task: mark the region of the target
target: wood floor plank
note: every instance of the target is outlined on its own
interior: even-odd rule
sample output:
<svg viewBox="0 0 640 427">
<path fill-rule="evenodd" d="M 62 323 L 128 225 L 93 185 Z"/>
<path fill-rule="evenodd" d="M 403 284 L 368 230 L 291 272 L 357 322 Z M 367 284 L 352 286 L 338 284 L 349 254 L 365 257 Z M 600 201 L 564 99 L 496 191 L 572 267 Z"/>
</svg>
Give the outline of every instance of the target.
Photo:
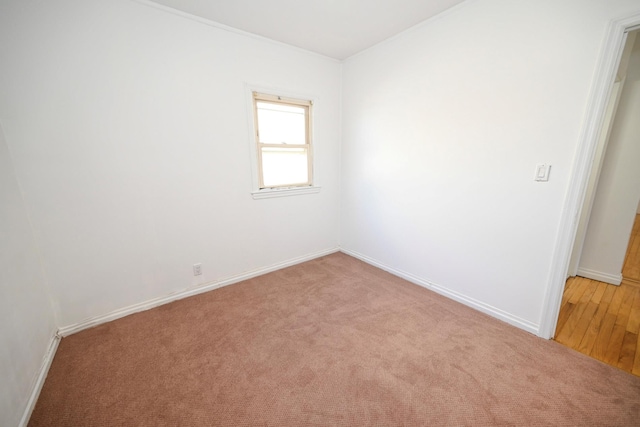
<svg viewBox="0 0 640 427">
<path fill-rule="evenodd" d="M 599 304 L 605 292 L 609 285 L 603 282 L 598 284 L 598 286 L 591 299 L 592 303 Z"/>
<path fill-rule="evenodd" d="M 632 372 L 635 375 L 640 376 L 640 334 L 638 334 L 638 339 L 636 345 L 636 350 Z"/>
<path fill-rule="evenodd" d="M 568 302 L 573 304 L 577 304 L 580 299 L 587 288 L 589 283 L 588 279 L 583 278 L 578 276 L 575 284 L 576 288 L 570 297 Z"/>
<path fill-rule="evenodd" d="M 640 293 L 638 293 L 635 298 L 634 303 L 630 312 L 629 319 L 627 326 L 627 331 L 632 332 L 630 333 L 640 334 Z"/>
<path fill-rule="evenodd" d="M 623 277 L 634 280 L 640 280 L 640 215 L 636 215 L 634 225 L 628 246 L 622 273 Z"/>
<path fill-rule="evenodd" d="M 567 303 L 565 307 L 561 309 L 557 323 L 556 329 L 556 333 L 554 339 L 556 340 L 559 333 L 563 328 L 566 322 L 571 315 L 575 309 L 575 304 L 571 303 Z"/>
<path fill-rule="evenodd" d="M 628 249 L 625 258 L 623 269 L 623 275 L 629 274 L 629 270 L 633 269 L 633 264 L 634 256 L 638 251 L 638 245 L 640 241 L 633 233 L 629 242 Z"/>
<path fill-rule="evenodd" d="M 577 282 L 576 277 L 572 277 L 567 280 L 567 281 L 565 285 L 565 288 L 561 302 L 561 309 L 568 303 L 569 299 L 577 287 Z"/>
<path fill-rule="evenodd" d="M 619 311 L 617 316 L 616 325 L 621 325 L 626 329 L 631 309 L 635 301 L 637 290 L 629 288 L 627 288 L 625 293 L 624 291 L 625 289 L 621 289 L 620 291 L 624 292 L 622 301 Z"/>
<path fill-rule="evenodd" d="M 615 326 L 616 316 L 608 312 L 607 313 L 604 318 L 601 326 L 595 341 L 593 348 L 590 354 L 593 357 L 604 361 L 606 356 L 611 335 Z"/>
<path fill-rule="evenodd" d="M 615 323 L 614 325 L 605 354 L 604 358 L 602 360 L 606 363 L 610 365 L 616 366 L 618 362 L 622 348 L 623 344 L 624 337 L 626 332 L 626 327 Z"/>
<path fill-rule="evenodd" d="M 625 297 L 628 288 L 618 286 L 615 290 L 613 297 L 608 309 L 608 313 L 610 313 L 617 317 L 618 312 L 621 305 Z"/>
<path fill-rule="evenodd" d="M 598 308 L 598 304 L 594 303 L 593 301 L 589 301 L 577 324 L 575 328 L 569 337 L 566 344 L 572 348 L 579 347 L 582 340 L 585 335 L 594 316 Z"/>
<path fill-rule="evenodd" d="M 557 324 L 555 340 L 576 350 L 640 377 L 640 284 L 632 281 L 623 281 L 620 286 L 612 285 L 585 278 L 575 277 L 567 280 L 563 294 L 563 302 Z"/>
<path fill-rule="evenodd" d="M 584 285 L 585 289 L 580 299 L 577 303 L 575 308 L 558 335 L 556 339 L 557 341 L 567 345 L 571 336 L 576 329 L 589 302 L 593 294 L 597 288 L 597 283 L 588 283 Z"/>
<path fill-rule="evenodd" d="M 563 293 L 563 297 L 568 299 L 575 291 L 579 286 L 580 282 L 578 277 L 570 277 L 566 282 L 565 288 Z"/>
<path fill-rule="evenodd" d="M 605 292 L 597 310 L 590 323 L 588 329 L 579 346 L 574 348 L 583 353 L 589 355 L 593 348 L 596 339 L 599 333 L 603 319 L 608 310 L 608 307 L 616 290 L 616 289 L 613 285 L 609 285 Z"/>
<path fill-rule="evenodd" d="M 637 261 L 638 254 L 640 247 L 640 239 L 638 235 L 634 234 L 631 244 L 631 248 L 629 252 L 629 256 L 627 266 L 631 268 L 631 269 L 636 268 L 637 268 L 637 264 L 636 259 Z M 637 229 L 636 232 L 637 234 Z"/>
<path fill-rule="evenodd" d="M 623 342 L 618 361 L 618 367 L 628 372 L 632 372 L 633 368 L 636 351 L 637 351 L 638 335 L 627 331 L 625 331 Z"/>
</svg>

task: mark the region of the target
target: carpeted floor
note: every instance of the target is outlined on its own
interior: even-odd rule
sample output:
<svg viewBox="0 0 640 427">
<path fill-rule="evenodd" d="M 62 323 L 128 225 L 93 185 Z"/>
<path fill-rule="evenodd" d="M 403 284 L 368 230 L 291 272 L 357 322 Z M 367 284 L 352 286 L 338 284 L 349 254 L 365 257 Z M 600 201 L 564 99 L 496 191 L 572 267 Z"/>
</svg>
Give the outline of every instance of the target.
<svg viewBox="0 0 640 427">
<path fill-rule="evenodd" d="M 111 322 L 63 339 L 28 426 L 360 426 L 520 425 L 625 426 L 640 425 L 640 379 L 552 342 L 543 340 L 349 257 L 338 253 Z"/>
</svg>

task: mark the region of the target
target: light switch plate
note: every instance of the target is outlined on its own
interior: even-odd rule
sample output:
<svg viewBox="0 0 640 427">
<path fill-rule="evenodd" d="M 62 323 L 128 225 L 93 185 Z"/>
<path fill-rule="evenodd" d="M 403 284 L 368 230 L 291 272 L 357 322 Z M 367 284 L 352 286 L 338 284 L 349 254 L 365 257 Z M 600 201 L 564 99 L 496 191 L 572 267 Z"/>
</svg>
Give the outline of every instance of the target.
<svg viewBox="0 0 640 427">
<path fill-rule="evenodd" d="M 551 170 L 551 165 L 545 164 L 539 164 L 536 166 L 535 177 L 535 181 L 541 182 L 545 182 L 549 180 L 550 168 Z"/>
</svg>

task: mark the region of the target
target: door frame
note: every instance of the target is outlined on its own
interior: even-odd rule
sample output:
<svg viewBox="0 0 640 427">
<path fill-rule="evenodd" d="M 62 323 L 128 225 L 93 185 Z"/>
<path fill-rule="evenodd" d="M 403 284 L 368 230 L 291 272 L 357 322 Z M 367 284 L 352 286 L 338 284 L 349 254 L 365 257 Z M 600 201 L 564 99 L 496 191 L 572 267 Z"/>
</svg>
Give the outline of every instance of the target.
<svg viewBox="0 0 640 427">
<path fill-rule="evenodd" d="M 585 120 L 580 136 L 568 190 L 561 216 L 559 231 L 554 248 L 552 262 L 538 334 L 542 338 L 550 339 L 554 336 L 571 255 L 576 236 L 578 223 L 584 203 L 589 176 L 593 166 L 598 139 L 602 129 L 606 109 L 613 87 L 618 66 L 622 55 L 628 32 L 640 28 L 640 11 L 632 15 L 610 22 L 607 29 L 605 41 L 601 51 L 588 102 Z"/>
</svg>

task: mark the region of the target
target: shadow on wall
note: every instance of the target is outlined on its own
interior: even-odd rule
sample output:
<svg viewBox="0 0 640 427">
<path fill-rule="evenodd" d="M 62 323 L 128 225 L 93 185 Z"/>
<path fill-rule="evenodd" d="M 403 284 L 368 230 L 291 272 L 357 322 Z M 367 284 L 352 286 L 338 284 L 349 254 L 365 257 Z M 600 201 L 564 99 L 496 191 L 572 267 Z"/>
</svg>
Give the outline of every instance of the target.
<svg viewBox="0 0 640 427">
<path fill-rule="evenodd" d="M 574 248 L 574 256 L 580 256 L 575 270 L 569 273 L 616 285 L 621 283 L 623 265 L 636 214 L 640 209 L 640 169 L 637 165 L 640 158 L 640 123 L 637 119 L 640 115 L 640 44 L 636 36 L 637 31 L 628 36 L 609 106 L 612 118 L 609 130 L 605 123 L 600 174 L 596 169 L 592 174 L 597 186 L 590 215 L 587 199 L 581 222 L 588 218 L 588 225 L 584 231 L 584 242 L 580 253 L 580 248 Z M 580 235 L 576 241 L 578 245 Z"/>
</svg>

